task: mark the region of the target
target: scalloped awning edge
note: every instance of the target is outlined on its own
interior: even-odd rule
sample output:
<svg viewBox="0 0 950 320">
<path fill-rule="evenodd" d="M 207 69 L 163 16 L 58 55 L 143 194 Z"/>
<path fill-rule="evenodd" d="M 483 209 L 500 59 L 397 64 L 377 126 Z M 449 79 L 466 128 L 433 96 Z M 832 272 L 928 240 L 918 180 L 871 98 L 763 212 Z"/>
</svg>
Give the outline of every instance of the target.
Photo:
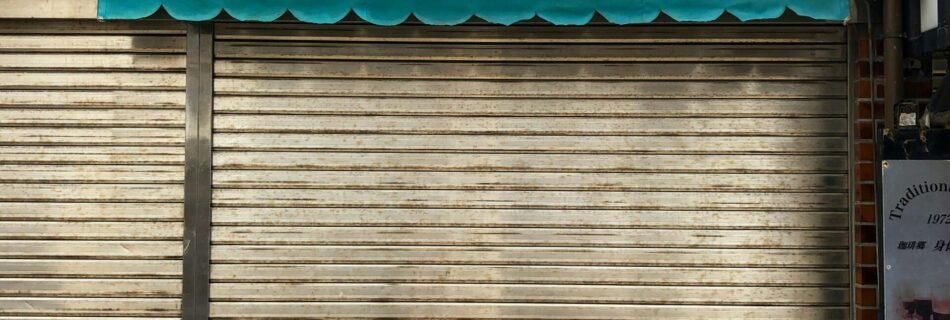
<svg viewBox="0 0 950 320">
<path fill-rule="evenodd" d="M 582 25 L 588 23 L 595 13 L 599 13 L 612 23 L 621 24 L 645 23 L 653 21 L 662 12 L 679 21 L 701 22 L 715 20 L 727 11 L 742 21 L 777 18 L 788 8 L 800 15 L 822 20 L 845 20 L 850 12 L 850 3 L 846 0 L 617 0 L 481 0 L 459 1 L 429 0 L 275 0 L 268 1 L 252 0 L 99 0 L 98 15 L 100 19 L 115 20 L 141 19 L 152 15 L 163 7 L 175 19 L 187 21 L 204 21 L 213 19 L 225 11 L 237 20 L 270 22 L 289 12 L 301 21 L 322 24 L 336 23 L 352 12 L 368 22 L 379 25 L 398 25 L 413 15 L 424 23 L 432 25 L 453 25 L 463 23 L 475 16 L 490 22 L 508 25 L 537 16 L 556 25 Z"/>
</svg>

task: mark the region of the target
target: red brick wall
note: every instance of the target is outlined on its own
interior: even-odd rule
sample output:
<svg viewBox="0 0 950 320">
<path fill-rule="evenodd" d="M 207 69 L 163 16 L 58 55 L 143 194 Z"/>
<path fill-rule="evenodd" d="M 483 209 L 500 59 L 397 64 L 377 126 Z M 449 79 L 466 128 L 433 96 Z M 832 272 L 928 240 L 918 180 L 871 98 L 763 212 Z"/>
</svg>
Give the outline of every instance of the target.
<svg viewBox="0 0 950 320">
<path fill-rule="evenodd" d="M 875 121 L 883 127 L 884 99 L 883 57 L 880 55 L 883 51 L 881 40 L 869 41 L 866 32 L 853 33 L 856 39 L 856 61 L 852 61 L 855 72 L 854 95 L 854 165 L 853 169 L 855 180 L 854 234 L 855 238 L 854 263 L 856 319 L 863 320 L 876 320 L 878 315 L 878 282 L 876 234 L 876 200 L 874 126 Z M 932 90 L 932 80 L 921 76 L 919 71 L 909 71 L 904 80 L 905 98 L 918 101 L 922 106 L 929 102 Z M 875 57 L 871 58 L 871 46 L 873 42 Z"/>
<path fill-rule="evenodd" d="M 880 41 L 873 42 L 869 40 L 867 34 L 858 31 L 854 36 L 856 37 L 856 61 L 852 61 L 855 72 L 853 117 L 854 121 L 854 174 L 855 180 L 854 237 L 854 262 L 856 318 L 860 320 L 874 320 L 877 315 L 877 285 L 878 281 L 876 249 L 875 165 L 874 122 L 882 123 L 883 115 L 883 80 L 882 47 Z M 876 58 L 870 59 L 872 42 L 875 48 Z M 872 82 L 875 87 L 872 91 Z M 872 93 L 877 96 L 872 98 Z"/>
</svg>

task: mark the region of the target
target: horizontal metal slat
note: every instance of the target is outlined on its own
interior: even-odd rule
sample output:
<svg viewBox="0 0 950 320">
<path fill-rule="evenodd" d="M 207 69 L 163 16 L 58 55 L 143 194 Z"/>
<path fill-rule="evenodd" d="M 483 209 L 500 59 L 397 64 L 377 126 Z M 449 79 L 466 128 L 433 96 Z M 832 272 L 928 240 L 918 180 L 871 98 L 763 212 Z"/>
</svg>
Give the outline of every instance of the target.
<svg viewBox="0 0 950 320">
<path fill-rule="evenodd" d="M 672 135 L 807 136 L 843 136 L 847 134 L 847 119 L 806 118 L 802 119 L 750 118 L 708 118 L 692 119 L 670 118 L 592 118 L 570 117 L 546 118 L 512 117 L 456 117 L 352 116 L 266 115 L 216 115 L 214 119 L 215 131 L 223 133 L 239 132 L 246 133 L 280 132 L 285 133 L 351 133 L 374 134 L 433 134 L 438 135 L 455 134 L 513 135 Z"/>
<path fill-rule="evenodd" d="M 122 34 L 140 35 L 145 34 L 163 34 L 168 35 L 172 34 L 185 35 L 185 23 L 174 21 L 160 21 L 138 20 L 119 21 L 115 20 L 103 21 L 77 19 L 73 20 L 21 19 L 2 19 L 0 23 L 0 34 L 38 34 L 42 35 L 61 34 L 113 35 Z"/>
<path fill-rule="evenodd" d="M 453 264 L 588 266 L 694 266 L 739 267 L 752 268 L 756 267 L 847 268 L 849 260 L 847 250 L 815 249 L 688 249 L 614 248 L 488 247 L 410 246 L 315 246 L 217 245 L 212 252 L 212 263 L 334 264 L 428 264 L 449 265 Z"/>
<path fill-rule="evenodd" d="M 726 248 L 829 248 L 840 249 L 847 248 L 848 233 L 842 230 L 836 231 L 710 230 L 599 229 L 488 228 L 429 228 L 407 227 L 212 227 L 212 244 L 259 245 L 359 245 L 492 246 L 600 247 Z M 12 230 L 3 238 L 22 238 L 35 232 L 26 228 L 16 229 L 17 224 L 0 222 L 0 231 Z M 99 230 L 77 226 L 80 230 L 62 233 L 56 236 L 64 238 L 72 235 L 91 234 L 89 238 L 112 230 Z M 53 231 L 46 224 L 32 227 L 46 233 Z M 147 232 L 134 236 L 148 238 Z"/>
<path fill-rule="evenodd" d="M 179 109 L 184 110 L 185 100 L 185 91 L 131 91 L 119 89 L 107 91 L 77 91 L 73 90 L 67 91 L 45 90 L 6 90 L 0 91 L 0 108 L 21 108 L 25 106 L 54 109 L 65 108 L 84 108 L 91 109 L 95 108 L 110 109 L 141 109 L 146 108 Z"/>
<path fill-rule="evenodd" d="M 185 128 L 185 111 L 179 110 L 103 109 L 68 110 L 60 109 L 13 108 L 0 108 L 0 126 L 12 126 L 25 127 L 29 126 L 42 127 L 110 127 L 114 128 L 121 127 L 157 128 Z"/>
<path fill-rule="evenodd" d="M 227 23 L 218 25 L 215 33 L 216 39 L 260 40 L 335 41 L 374 42 L 442 42 L 460 43 L 469 42 L 496 43 L 500 42 L 525 43 L 675 43 L 683 42 L 694 43 L 840 43 L 844 38 L 844 29 L 839 26 L 821 26 L 765 25 L 759 26 L 745 24 L 741 26 L 716 24 L 699 26 L 665 25 L 635 26 L 541 26 L 479 26 L 463 25 L 447 27 L 441 26 L 398 26 L 344 25 L 272 24 Z"/>
<path fill-rule="evenodd" d="M 607 286 L 484 284 L 311 284 L 227 283 L 216 283 L 211 285 L 211 301 L 273 301 L 316 302 L 325 301 L 338 302 L 342 301 L 365 302 L 381 301 L 402 302 L 558 303 L 662 304 L 667 305 L 687 304 L 716 305 L 773 305 L 846 306 L 849 300 L 849 288 L 722 287 L 626 286 Z"/>
<path fill-rule="evenodd" d="M 737 306 L 673 306 L 546 304 L 510 304 L 420 303 L 367 302 L 363 303 L 316 303 L 232 302 L 211 302 L 211 318 L 245 318 L 249 317 L 310 319 L 317 318 L 359 319 L 372 318 L 417 318 L 446 319 L 457 318 L 460 314 L 473 319 L 635 319 L 651 320 L 656 319 L 698 318 L 709 319 L 740 319 L 744 318 L 773 319 L 846 319 L 849 315 L 850 307 L 823 307 L 803 308 L 799 307 Z"/>
<path fill-rule="evenodd" d="M 12 53 L 33 52 L 37 53 L 76 52 L 103 53 L 107 52 L 122 53 L 185 53 L 185 36 L 126 35 L 4 35 L 0 34 L 0 52 Z"/>
<path fill-rule="evenodd" d="M 247 152 L 219 152 L 214 152 L 214 165 L 216 170 L 238 169 L 280 170 L 341 170 L 402 171 L 463 171 L 496 172 L 504 171 L 527 172 L 645 172 L 758 173 L 846 173 L 848 160 L 840 156 L 754 155 L 586 155 L 564 154 L 516 154 L 390 153 Z"/>
<path fill-rule="evenodd" d="M 119 165 L 184 165 L 184 150 L 179 146 L 156 147 L 119 146 L 40 146 L 0 146 L 0 164 L 41 165 L 93 164 L 104 165 L 108 164 Z M 69 142 L 73 143 L 88 142 L 82 141 L 78 138 L 70 138 Z M 33 141 L 45 141 L 40 138 Z M 82 132 L 90 132 L 86 130 Z"/>
<path fill-rule="evenodd" d="M 402 61 L 477 61 L 559 62 L 576 61 L 603 62 L 638 61 L 697 61 L 710 62 L 714 61 L 813 62 L 846 61 L 847 53 L 845 46 L 837 44 L 792 45 L 788 44 L 754 45 L 702 44 L 585 44 L 581 43 L 568 46 L 563 44 L 475 44 L 453 43 L 437 44 L 334 42 L 275 42 L 219 41 L 215 43 L 215 57 L 220 58 L 258 59 L 371 60 Z"/>
<path fill-rule="evenodd" d="M 34 128 L 0 127 L 0 145 L 57 145 L 64 146 L 68 145 L 133 146 L 184 146 L 184 128 Z"/>
<path fill-rule="evenodd" d="M 408 247 L 390 246 L 240 246 L 218 245 L 211 252 L 213 263 L 263 263 L 286 264 L 318 263 L 323 264 L 435 264 L 443 265 L 456 264 L 516 265 L 603 266 L 707 266 L 752 268 L 756 267 L 843 268 L 848 266 L 847 250 L 781 249 L 657 249 L 635 248 L 547 248 L 525 247 L 430 247 L 414 246 Z"/>
<path fill-rule="evenodd" d="M 270 79 L 216 78 L 215 83 L 215 93 L 233 95 L 341 96 L 376 97 L 455 97 L 556 98 L 706 98 L 846 98 L 847 83 L 843 81 L 802 81 L 788 82 L 766 81 L 691 81 L 674 84 L 667 82 L 606 82 L 584 81 L 565 82 L 557 81 L 473 81 L 420 80 L 406 81 L 332 79 Z"/>
<path fill-rule="evenodd" d="M 105 183 L 122 184 L 126 183 L 139 184 L 155 183 L 160 184 L 179 184 L 184 182 L 184 168 L 180 166 L 126 166 L 104 165 L 79 166 L 75 165 L 0 165 L 0 183 Z"/>
<path fill-rule="evenodd" d="M 441 265 L 456 264 L 589 266 L 676 266 L 757 267 L 844 268 L 848 266 L 848 250 L 780 249 L 671 249 L 623 248 L 548 248 L 526 247 L 481 247 L 365 246 L 241 246 L 218 245 L 211 252 L 212 263 L 259 263 L 292 264 L 314 263 L 327 264 L 437 264 Z"/>
<path fill-rule="evenodd" d="M 545 63 L 439 62 L 317 61 L 292 61 L 232 60 L 224 59 L 215 62 L 215 75 L 223 77 L 264 77 L 406 79 L 444 79 L 567 80 L 844 80 L 848 77 L 846 65 L 839 63 L 665 63 L 652 62 L 632 63 Z M 0 67 L 4 66 L 4 56 L 0 54 Z"/>
<path fill-rule="evenodd" d="M 8 260 L 0 260 L 0 277 L 11 278 L 47 277 L 52 278 L 85 278 L 106 279 L 127 278 L 150 279 L 180 279 L 182 275 L 181 262 L 172 260 L 144 260 L 140 261 L 130 260 L 39 260 L 12 259 Z"/>
<path fill-rule="evenodd" d="M 844 99 L 836 100 L 791 100 L 754 98 L 750 99 L 554 99 L 424 98 L 299 97 L 295 96 L 276 97 L 256 96 L 216 96 L 215 101 L 215 113 L 280 114 L 350 115 L 420 115 L 465 116 L 584 116 L 615 117 L 721 117 L 725 116 L 742 117 L 847 117 L 847 103 Z"/>
<path fill-rule="evenodd" d="M 59 72 L 23 72 L 8 71 L 0 73 L 0 89 L 47 89 L 53 87 L 70 90 L 79 89 L 154 90 L 185 90 L 185 73 L 126 72 L 75 72 L 71 73 Z"/>
<path fill-rule="evenodd" d="M 10 297 L 8 298 L 0 298 L 0 316 L 30 316 L 47 318 L 49 316 L 84 316 L 88 317 L 135 316 L 178 316 L 180 312 L 180 298 L 119 298 L 115 297 L 105 298 L 40 298 Z"/>
<path fill-rule="evenodd" d="M 831 155 L 847 152 L 847 137 L 820 137 L 726 136 L 703 135 L 687 136 L 569 136 L 507 135 L 441 135 L 419 134 L 406 135 L 370 134 L 312 134 L 290 133 L 216 133 L 213 141 L 216 151 L 319 151 L 402 152 L 471 152 L 572 153 L 621 154 L 629 153 L 648 154 L 759 154 L 767 153 Z"/>
<path fill-rule="evenodd" d="M 446 190 L 333 190 L 311 189 L 214 189 L 212 193 L 213 204 L 221 206 L 283 207 L 370 207 L 393 208 L 536 208 L 569 209 L 615 209 L 734 210 L 841 210 L 848 207 L 847 193 L 766 193 L 738 192 L 734 193 L 720 192 L 612 192 L 602 191 L 594 192 L 582 191 L 468 191 Z M 27 197 L 37 197 L 27 190 L 19 190 Z M 49 188 L 44 187 L 39 194 L 43 197 L 51 197 L 45 193 Z M 151 195 L 158 199 L 168 199 L 170 195 Z M 0 199 L 17 196 L 0 193 Z M 131 195 L 127 198 L 149 197 L 144 194 L 137 197 Z M 98 197 L 109 197 L 98 193 Z M 108 191 L 117 190 L 109 187 Z"/>
<path fill-rule="evenodd" d="M 179 317 L 113 317 L 110 316 L 108 320 L 178 320 L 181 318 Z M 45 316 L 41 319 L 48 320 L 87 320 L 90 318 L 81 316 L 77 317 L 69 317 L 49 316 Z M 0 320 L 37 320 L 37 317 L 23 316 L 0 316 Z"/>
<path fill-rule="evenodd" d="M 214 188 L 289 188 L 338 189 L 430 190 L 545 190 L 622 191 L 743 191 L 801 192 L 806 191 L 845 192 L 848 187 L 847 175 L 737 174 L 671 174 L 649 173 L 576 173 L 434 172 L 330 171 L 299 171 L 219 170 L 214 173 Z M 11 178 L 18 176 L 28 179 L 29 173 L 14 173 Z M 0 181 L 4 180 L 4 167 L 0 166 Z"/>
<path fill-rule="evenodd" d="M 410 226 L 449 227 L 533 227 L 556 228 L 654 228 L 699 229 L 822 229 L 847 230 L 849 223 L 847 211 L 838 212 L 740 211 L 634 211 L 612 210 L 575 210 L 429 209 L 355 208 L 231 208 L 215 207 L 213 211 L 213 223 L 217 226 Z"/>
<path fill-rule="evenodd" d="M 182 238 L 184 228 L 182 223 L 178 222 L 48 222 L 26 221 L 22 222 L 0 221 L 0 239 L 11 240 L 117 240 L 169 240 L 173 241 Z"/>
<path fill-rule="evenodd" d="M 182 202 L 184 197 L 183 184 L 163 184 L 159 185 L 153 184 L 0 184 L 0 202 L 124 202 L 128 203 L 139 202 Z"/>
<path fill-rule="evenodd" d="M 184 72 L 185 66 L 185 55 L 155 54 L 102 54 L 98 53 L 74 54 L 55 53 L 51 54 L 33 53 L 2 53 L 0 57 L 0 69 L 62 70 L 71 70 L 76 69 L 85 70 L 96 69 L 150 71 L 179 71 Z"/>
<path fill-rule="evenodd" d="M 183 220 L 183 204 L 178 203 L 55 203 L 37 202 L 33 203 L 7 202 L 0 205 L 5 210 L 0 210 L 0 220 L 7 221 L 132 221 L 155 222 L 174 222 Z"/>
<path fill-rule="evenodd" d="M 612 267 L 484 266 L 394 265 L 294 265 L 272 264 L 212 264 L 211 278 L 217 283 L 233 282 L 240 283 L 432 283 L 560 284 L 641 285 L 684 285 L 688 286 L 709 285 L 784 286 L 830 286 L 839 287 L 848 286 L 848 269 L 790 269 L 768 268 L 689 268 L 655 267 Z"/>
<path fill-rule="evenodd" d="M 145 298 L 149 297 L 172 298 L 181 296 L 181 281 L 176 279 L 165 280 L 161 279 L 39 279 L 16 278 L 12 279 L 0 279 L 0 296 L 7 297 L 75 297 L 92 298 L 105 297 L 128 298 Z"/>
<path fill-rule="evenodd" d="M 180 260 L 182 255 L 182 241 L 89 241 L 67 240 L 9 240 L 0 242 L 0 259 L 83 259 L 106 260 L 112 259 L 121 260 L 162 260 L 175 259 Z"/>
</svg>

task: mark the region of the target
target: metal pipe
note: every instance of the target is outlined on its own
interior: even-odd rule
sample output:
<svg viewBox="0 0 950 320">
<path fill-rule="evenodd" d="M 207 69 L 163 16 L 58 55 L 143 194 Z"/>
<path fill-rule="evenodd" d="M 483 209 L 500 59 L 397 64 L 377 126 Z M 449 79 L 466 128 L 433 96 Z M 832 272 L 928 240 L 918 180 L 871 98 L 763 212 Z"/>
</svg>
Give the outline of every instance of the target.
<svg viewBox="0 0 950 320">
<path fill-rule="evenodd" d="M 883 13 L 884 17 L 883 21 L 884 35 L 884 73 L 885 77 L 884 90 L 885 107 L 884 118 L 885 128 L 892 129 L 895 127 L 895 107 L 903 98 L 903 47 L 902 0 L 885 0 Z M 876 86 L 872 80 L 871 87 Z"/>
</svg>

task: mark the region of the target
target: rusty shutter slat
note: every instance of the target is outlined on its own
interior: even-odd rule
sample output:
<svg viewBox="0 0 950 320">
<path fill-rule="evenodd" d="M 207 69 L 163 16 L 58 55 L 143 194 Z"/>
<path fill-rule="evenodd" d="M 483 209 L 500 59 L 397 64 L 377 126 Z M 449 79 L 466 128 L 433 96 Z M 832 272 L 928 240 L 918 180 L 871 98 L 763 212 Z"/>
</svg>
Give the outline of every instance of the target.
<svg viewBox="0 0 950 320">
<path fill-rule="evenodd" d="M 0 21 L 0 161 L 0 291 L 0 318 L 31 317 L 54 319 L 73 317 L 99 318 L 103 317 L 165 319 L 178 317 L 180 301 L 184 114 L 184 36 L 182 26 L 176 23 L 106 23 L 46 20 L 14 21 Z"/>
<path fill-rule="evenodd" d="M 215 155 L 211 309 L 213 317 L 382 318 L 703 318 L 708 319 L 769 318 L 822 319 L 847 318 L 849 311 L 846 66 L 843 28 L 836 26 L 730 26 L 711 34 L 709 26 L 580 28 L 464 26 L 454 28 L 221 24 L 216 44 Z"/>
</svg>

